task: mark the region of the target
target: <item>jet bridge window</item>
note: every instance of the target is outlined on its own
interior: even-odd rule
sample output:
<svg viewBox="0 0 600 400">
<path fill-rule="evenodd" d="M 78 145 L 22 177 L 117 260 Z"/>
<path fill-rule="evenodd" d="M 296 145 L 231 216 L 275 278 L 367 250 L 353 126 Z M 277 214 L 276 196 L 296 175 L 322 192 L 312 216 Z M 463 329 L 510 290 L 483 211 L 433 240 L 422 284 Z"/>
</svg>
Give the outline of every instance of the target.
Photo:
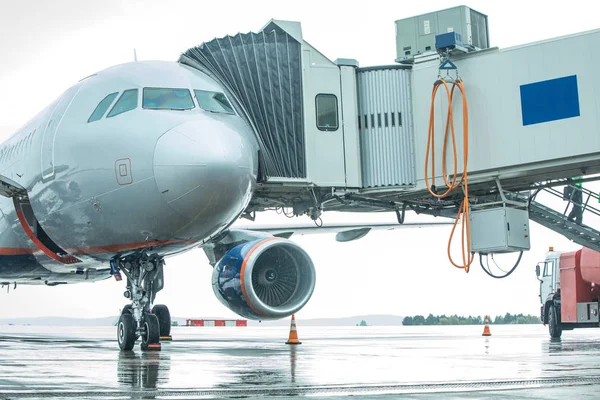
<svg viewBox="0 0 600 400">
<path fill-rule="evenodd" d="M 338 117 L 337 96 L 330 94 L 318 94 L 316 97 L 316 116 L 317 128 L 322 131 L 335 131 L 339 128 Z"/>
<path fill-rule="evenodd" d="M 119 99 L 113 107 L 107 116 L 107 118 L 112 117 L 137 108 L 138 102 L 138 89 L 131 89 L 123 92 Z"/>
<path fill-rule="evenodd" d="M 143 88 L 143 101 L 142 108 L 147 109 L 159 109 L 182 110 L 186 110 L 194 108 L 195 106 L 189 90 L 180 88 Z"/>
<path fill-rule="evenodd" d="M 99 103 L 91 115 L 88 120 L 88 123 L 96 121 L 102 118 L 102 117 L 110 106 L 118 94 L 118 92 L 115 92 L 108 95 L 103 99 Z"/>
<path fill-rule="evenodd" d="M 234 110 L 233 108 L 227 99 L 224 93 L 203 90 L 199 90 L 195 89 L 194 92 L 199 105 L 203 110 L 220 113 L 234 114 Z"/>
</svg>

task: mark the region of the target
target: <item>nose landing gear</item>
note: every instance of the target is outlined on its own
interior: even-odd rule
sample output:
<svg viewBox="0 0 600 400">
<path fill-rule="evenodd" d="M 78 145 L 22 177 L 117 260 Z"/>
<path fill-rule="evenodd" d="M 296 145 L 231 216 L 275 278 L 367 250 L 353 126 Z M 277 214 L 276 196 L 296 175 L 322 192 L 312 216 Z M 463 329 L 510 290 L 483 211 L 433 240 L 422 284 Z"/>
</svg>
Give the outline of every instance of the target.
<svg viewBox="0 0 600 400">
<path fill-rule="evenodd" d="M 160 350 L 160 340 L 170 340 L 170 329 L 171 323 L 169 309 L 163 305 L 156 305 L 151 308 L 157 294 L 164 286 L 163 268 L 164 264 L 163 258 L 155 254 L 151 255 L 143 254 L 136 254 L 111 260 L 111 271 L 121 271 L 127 276 L 127 289 L 123 295 L 131 300 L 131 304 L 126 305 L 123 309 L 117 325 L 117 337 L 120 350 L 132 350 L 138 338 L 141 338 L 141 350 Z"/>
</svg>

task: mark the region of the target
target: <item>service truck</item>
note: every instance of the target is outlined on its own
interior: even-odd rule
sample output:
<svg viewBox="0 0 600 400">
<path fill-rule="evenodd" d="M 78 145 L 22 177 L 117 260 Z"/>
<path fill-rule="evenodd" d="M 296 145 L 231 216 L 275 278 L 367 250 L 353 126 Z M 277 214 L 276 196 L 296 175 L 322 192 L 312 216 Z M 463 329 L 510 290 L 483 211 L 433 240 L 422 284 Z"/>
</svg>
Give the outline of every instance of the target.
<svg viewBox="0 0 600 400">
<path fill-rule="evenodd" d="M 575 328 L 594 327 L 599 327 L 600 271 L 600 253 L 588 248 L 583 248 L 577 251 L 569 252 L 560 252 L 550 248 L 545 261 L 537 264 L 536 273 L 540 282 L 541 318 L 543 324 L 548 325 L 551 338 L 560 338 L 563 330 L 571 330 Z"/>
</svg>

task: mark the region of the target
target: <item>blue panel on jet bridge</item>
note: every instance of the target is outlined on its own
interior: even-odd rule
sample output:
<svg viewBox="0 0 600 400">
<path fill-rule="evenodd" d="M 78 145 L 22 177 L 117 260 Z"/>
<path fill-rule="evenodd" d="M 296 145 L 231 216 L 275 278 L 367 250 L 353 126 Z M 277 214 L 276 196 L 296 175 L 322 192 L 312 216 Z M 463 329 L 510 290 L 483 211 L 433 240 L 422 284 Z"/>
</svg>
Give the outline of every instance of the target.
<svg viewBox="0 0 600 400">
<path fill-rule="evenodd" d="M 524 126 L 580 116 L 579 98 L 578 93 L 577 76 L 575 75 L 533 83 L 520 86 L 522 117 L 523 124 Z"/>
</svg>

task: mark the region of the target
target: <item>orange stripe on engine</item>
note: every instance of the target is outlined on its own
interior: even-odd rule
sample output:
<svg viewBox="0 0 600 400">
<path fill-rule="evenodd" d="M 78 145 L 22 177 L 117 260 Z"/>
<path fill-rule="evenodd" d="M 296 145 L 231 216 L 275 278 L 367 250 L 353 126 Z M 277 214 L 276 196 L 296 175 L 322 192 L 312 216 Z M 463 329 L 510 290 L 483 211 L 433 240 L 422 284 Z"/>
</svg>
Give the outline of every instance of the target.
<svg viewBox="0 0 600 400">
<path fill-rule="evenodd" d="M 257 310 L 250 301 L 245 288 L 245 271 L 246 265 L 250 257 L 256 249 L 264 243 L 274 240 L 278 240 L 279 238 L 272 237 L 274 238 L 269 238 L 261 241 L 254 245 L 250 250 L 244 259 L 241 267 L 240 274 L 240 281 L 242 293 L 251 309 L 259 315 L 265 317 L 267 317 Z"/>
</svg>

